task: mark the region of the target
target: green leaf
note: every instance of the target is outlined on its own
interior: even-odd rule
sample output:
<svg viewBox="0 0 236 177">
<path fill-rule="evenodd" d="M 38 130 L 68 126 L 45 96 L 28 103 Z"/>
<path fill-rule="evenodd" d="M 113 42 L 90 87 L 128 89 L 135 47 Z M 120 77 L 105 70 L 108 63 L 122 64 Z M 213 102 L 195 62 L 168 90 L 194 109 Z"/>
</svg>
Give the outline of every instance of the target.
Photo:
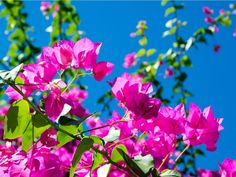
<svg viewBox="0 0 236 177">
<path fill-rule="evenodd" d="M 104 163 L 104 160 L 102 154 L 95 152 L 93 152 L 93 161 L 90 173 L 91 173 L 98 167 L 103 163 Z"/>
<path fill-rule="evenodd" d="M 6 71 L 2 70 L 0 72 L 0 80 L 1 78 L 0 83 L 0 84 L 3 83 L 4 83 L 4 81 L 14 82 L 18 74 L 22 68 L 23 66 L 23 64 L 21 64 L 11 70 L 10 71 Z"/>
<path fill-rule="evenodd" d="M 168 2 L 170 0 L 162 0 L 161 3 L 162 6 L 165 6 Z"/>
<path fill-rule="evenodd" d="M 146 54 L 146 50 L 142 48 L 142 49 L 139 50 L 136 54 L 137 57 L 142 57 Z"/>
<path fill-rule="evenodd" d="M 160 177 L 181 177 L 181 175 L 178 171 L 174 170 L 172 170 L 166 169 L 168 170 L 163 170 L 163 171 L 160 175 Z"/>
<path fill-rule="evenodd" d="M 169 35 L 175 34 L 175 33 L 177 29 L 177 27 L 175 26 L 173 27 L 169 30 L 168 30 L 163 33 L 163 37 L 165 37 Z"/>
<path fill-rule="evenodd" d="M 148 41 L 146 36 L 144 36 L 139 40 L 139 44 L 142 46 L 146 46 Z"/>
<path fill-rule="evenodd" d="M 143 169 L 141 170 L 146 174 L 151 170 L 149 169 L 154 168 L 154 161 L 153 157 L 149 154 L 145 156 L 143 156 L 139 155 L 134 157 L 134 162 L 141 168 L 139 169 Z"/>
<path fill-rule="evenodd" d="M 20 137 L 26 129 L 28 125 L 31 118 L 30 109 L 28 102 L 25 100 L 18 100 L 13 103 L 9 109 L 7 115 L 5 119 L 4 128 L 4 138 L 7 139 L 14 139 Z"/>
<path fill-rule="evenodd" d="M 122 144 L 121 144 L 117 146 L 113 149 L 111 156 L 111 159 L 115 162 L 124 161 L 123 156 L 118 152 L 117 148 L 121 149 L 123 152 L 127 153 L 127 151 L 126 147 Z"/>
<path fill-rule="evenodd" d="M 74 139 L 70 136 L 60 131 L 58 131 L 57 135 L 57 139 L 59 143 L 57 146 L 58 147 L 60 147 L 73 140 Z M 82 131 L 83 128 L 81 124 L 79 125 L 59 125 L 60 128 L 72 134 L 77 134 L 77 133 Z"/>
<path fill-rule="evenodd" d="M 116 140 L 120 137 L 120 129 L 115 129 L 117 128 L 112 127 L 109 131 L 108 133 L 109 134 L 104 137 L 103 138 L 104 141 L 108 142 L 112 142 Z"/>
<path fill-rule="evenodd" d="M 226 16 L 228 17 L 223 17 L 219 19 L 219 21 L 223 26 L 230 27 L 232 23 L 230 17 Z"/>
<path fill-rule="evenodd" d="M 181 64 L 186 67 L 191 67 L 192 65 L 190 58 L 186 55 L 184 55 L 181 59 Z"/>
<path fill-rule="evenodd" d="M 104 146 L 105 144 L 104 140 L 101 138 L 97 136 L 89 136 L 87 137 L 93 140 L 95 144 L 98 144 Z"/>
<path fill-rule="evenodd" d="M 76 33 L 77 29 L 77 25 L 74 23 L 70 23 L 66 31 L 66 35 L 74 35 L 72 34 Z"/>
<path fill-rule="evenodd" d="M 134 161 L 121 149 L 119 148 L 117 148 L 117 150 L 123 158 L 126 163 L 132 170 L 133 171 L 138 175 L 144 177 L 146 177 L 147 176 Z"/>
<path fill-rule="evenodd" d="M 176 10 L 176 8 L 174 7 L 170 7 L 166 9 L 165 13 L 165 17 L 166 17 L 170 14 L 175 12 Z"/>
<path fill-rule="evenodd" d="M 73 177 L 74 175 L 74 173 L 79 162 L 84 152 L 90 150 L 93 146 L 93 142 L 94 144 L 93 140 L 87 137 L 85 137 L 85 139 L 84 137 L 78 146 L 72 160 L 72 164 L 70 170 L 70 177 Z"/>
<path fill-rule="evenodd" d="M 34 115 L 33 115 L 31 120 L 29 122 L 24 132 L 23 131 L 22 140 L 22 149 L 27 152 L 29 151 L 30 147 L 30 146 L 35 138 L 40 138 L 41 134 L 50 127 L 50 125 L 43 117 L 42 119 L 42 115 L 38 114 Z M 47 118 L 46 116 L 45 118 Z M 34 130 L 34 134 L 33 132 Z"/>
<path fill-rule="evenodd" d="M 151 56 L 152 55 L 156 52 L 156 49 L 149 49 L 147 52 L 147 57 Z"/>
</svg>

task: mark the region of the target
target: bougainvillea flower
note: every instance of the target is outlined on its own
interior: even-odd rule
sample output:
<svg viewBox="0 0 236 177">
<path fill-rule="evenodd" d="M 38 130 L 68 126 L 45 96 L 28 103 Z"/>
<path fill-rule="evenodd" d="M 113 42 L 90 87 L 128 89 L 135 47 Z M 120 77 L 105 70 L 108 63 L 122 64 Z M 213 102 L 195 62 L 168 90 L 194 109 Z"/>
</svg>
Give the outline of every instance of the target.
<svg viewBox="0 0 236 177">
<path fill-rule="evenodd" d="M 203 112 L 202 113 L 200 109 L 196 104 L 192 104 L 190 105 L 189 114 L 187 119 L 187 123 L 185 127 L 184 139 L 187 144 L 195 146 L 202 144 L 205 144 L 208 151 L 215 151 L 216 149 L 216 143 L 218 139 L 219 135 L 219 131 L 223 129 L 223 127 L 219 124 L 221 124 L 223 119 L 215 118 L 212 111 L 212 108 L 210 107 L 205 108 Z"/>
<path fill-rule="evenodd" d="M 49 147 L 56 146 L 59 142 L 58 143 L 57 138 L 56 134 L 57 136 L 57 132 L 54 128 L 50 128 L 48 129 L 44 132 L 42 134 L 40 140 L 41 143 L 47 147 Z"/>
<path fill-rule="evenodd" d="M 43 2 L 45 1 L 41 2 L 40 9 L 40 11 L 44 13 L 49 10 L 51 6 L 50 2 Z"/>
<path fill-rule="evenodd" d="M 111 73 L 114 67 L 114 64 L 107 62 L 99 62 L 95 64 L 92 70 L 92 71 L 94 75 L 95 80 L 99 81 L 103 79 L 103 78 Z"/>
<path fill-rule="evenodd" d="M 168 77 L 173 76 L 174 73 L 172 69 L 171 68 L 167 68 L 165 71 L 165 76 Z"/>
<path fill-rule="evenodd" d="M 218 53 L 221 47 L 220 45 L 214 45 L 213 48 L 214 52 L 217 53 Z"/>
<path fill-rule="evenodd" d="M 210 15 L 214 13 L 214 11 L 208 7 L 206 6 L 205 5 L 202 9 L 202 10 L 205 14 Z"/>
<path fill-rule="evenodd" d="M 123 67 L 128 68 L 129 68 L 134 65 L 135 65 L 135 59 L 136 53 L 134 52 L 126 55 L 124 60 Z"/>
<path fill-rule="evenodd" d="M 231 160 L 230 158 L 226 158 L 223 162 L 223 163 L 219 165 L 220 167 L 220 171 L 221 177 L 235 177 L 236 175 L 236 160 Z"/>
<path fill-rule="evenodd" d="M 214 20 L 212 17 L 208 16 L 209 17 L 205 17 L 204 20 L 207 24 L 211 24 L 215 21 Z"/>
<path fill-rule="evenodd" d="M 24 74 L 27 78 L 28 79 L 30 84 L 34 84 L 38 86 L 36 87 L 41 90 L 43 90 L 47 89 L 47 84 L 49 84 L 54 78 L 57 72 L 56 68 L 51 64 L 46 62 L 47 61 L 43 61 L 36 64 L 31 64 L 25 65 L 23 69 L 25 70 Z"/>
<path fill-rule="evenodd" d="M 154 98 L 150 98 L 149 94 L 152 90 L 152 87 L 150 83 L 143 84 L 140 82 L 134 80 L 136 79 L 133 79 L 129 80 L 130 75 L 126 74 L 119 77 L 117 77 L 111 85 L 112 87 L 112 92 L 115 97 L 120 103 L 120 105 L 125 107 L 136 116 L 137 119 L 140 118 L 148 119 L 154 117 L 156 117 L 161 104 L 160 100 Z"/>
<path fill-rule="evenodd" d="M 177 135 L 182 133 L 184 132 L 185 118 L 185 112 L 183 104 L 177 105 L 174 109 L 170 107 L 164 107 L 159 110 L 158 117 L 156 121 L 157 126 L 163 131 L 168 134 L 173 134 Z"/>
<path fill-rule="evenodd" d="M 54 89 L 53 91 L 49 93 L 49 94 L 45 99 L 45 110 L 47 114 L 51 119 L 55 120 L 59 117 L 63 110 L 65 104 L 70 105 L 71 107 L 71 105 L 70 101 L 66 99 L 61 95 L 61 91 L 58 89 Z"/>
<path fill-rule="evenodd" d="M 198 177 L 220 177 L 220 176 L 219 172 L 215 171 L 213 171 L 206 169 L 199 169 L 197 173 L 198 175 Z"/>
<path fill-rule="evenodd" d="M 73 48 L 73 53 L 74 51 L 75 58 L 72 62 L 72 67 L 76 69 L 81 68 L 87 70 L 91 70 L 94 66 L 96 64 L 96 60 L 99 53 L 100 48 L 102 44 L 100 43 L 93 43 L 90 39 L 86 38 L 84 38 L 76 42 Z"/>
<path fill-rule="evenodd" d="M 74 43 L 73 43 L 69 41 L 60 41 L 60 44 L 56 45 L 53 46 L 53 49 L 55 57 L 58 63 L 60 64 L 61 68 L 61 69 L 65 69 L 69 67 L 72 61 L 75 60 L 74 54 L 73 53 L 73 49 Z"/>
</svg>

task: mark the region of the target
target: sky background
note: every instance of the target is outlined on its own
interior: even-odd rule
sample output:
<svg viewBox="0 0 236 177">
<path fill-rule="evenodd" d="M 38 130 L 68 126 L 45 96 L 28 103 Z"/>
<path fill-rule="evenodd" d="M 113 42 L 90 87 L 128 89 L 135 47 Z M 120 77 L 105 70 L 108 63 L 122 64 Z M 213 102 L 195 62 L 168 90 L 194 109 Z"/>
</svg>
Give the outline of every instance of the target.
<svg viewBox="0 0 236 177">
<path fill-rule="evenodd" d="M 162 38 L 162 33 L 166 30 L 165 23 L 169 18 L 164 18 L 165 7 L 160 6 L 160 1 L 114 2 L 109 1 L 99 2 L 93 2 L 79 1 L 73 3 L 76 7 L 81 19 L 80 30 L 86 31 L 86 36 L 94 41 L 99 41 L 103 43 L 98 60 L 105 60 L 115 63 L 115 68 L 111 75 L 101 82 L 97 82 L 92 79 L 87 79 L 83 82 L 89 85 L 89 98 L 84 104 L 91 112 L 98 111 L 100 107 L 96 105 L 96 101 L 101 94 L 110 89 L 105 80 L 113 81 L 114 77 L 119 76 L 125 71 L 131 73 L 134 69 L 125 70 L 122 66 L 124 60 L 124 56 L 128 53 L 138 51 L 139 48 L 137 40 L 129 37 L 130 32 L 136 31 L 135 26 L 139 20 L 146 20 L 149 28 L 147 32 L 149 39 L 148 47 L 157 49 L 157 54 L 153 56 L 156 57 L 159 53 L 164 52 L 170 47 L 173 41 L 173 37 Z M 236 38 L 232 36 L 233 28 L 220 28 L 220 32 L 213 38 L 209 38 L 209 45 L 200 45 L 198 50 L 192 49 L 190 55 L 194 66 L 188 70 L 188 77 L 186 86 L 195 96 L 189 100 L 199 105 L 202 109 L 208 105 L 212 105 L 215 116 L 224 118 L 223 125 L 225 129 L 221 133 L 220 138 L 217 144 L 217 151 L 209 153 L 203 158 L 198 158 L 197 165 L 202 168 L 218 169 L 217 164 L 222 162 L 226 156 L 236 160 L 236 114 L 235 116 L 236 108 L 236 59 L 235 55 L 236 49 Z M 179 19 L 188 21 L 188 26 L 180 32 L 186 39 L 197 29 L 202 26 L 206 26 L 204 22 L 204 15 L 201 8 L 206 5 L 214 9 L 217 14 L 220 8 L 224 8 L 228 9 L 230 1 L 205 2 L 188 1 L 183 4 L 185 4 L 185 9 L 179 13 Z M 50 21 L 46 21 L 39 9 L 40 5 L 40 1 L 27 1 L 25 11 L 29 12 L 28 23 L 35 27 L 35 31 L 32 35 L 35 39 L 35 46 L 47 46 L 49 42 L 49 34 L 44 31 L 50 25 Z M 1 44 L 0 51 L 0 59 L 6 54 L 8 46 L 7 36 L 4 34 L 5 24 L 5 19 L 0 19 L 0 40 Z M 164 79 L 163 83 L 167 89 L 171 89 L 173 80 L 171 79 Z M 221 48 L 218 54 L 213 53 L 212 44 L 221 44 Z M 236 17 L 234 17 L 234 26 L 236 29 Z M 158 73 L 158 77 L 163 77 L 163 73 Z"/>
</svg>

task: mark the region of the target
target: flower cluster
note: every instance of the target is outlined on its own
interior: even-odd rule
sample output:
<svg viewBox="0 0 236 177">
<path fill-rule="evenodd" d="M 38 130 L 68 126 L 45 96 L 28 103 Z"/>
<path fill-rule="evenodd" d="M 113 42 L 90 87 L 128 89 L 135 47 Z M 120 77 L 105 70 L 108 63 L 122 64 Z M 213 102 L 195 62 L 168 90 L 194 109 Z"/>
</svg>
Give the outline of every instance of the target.
<svg viewBox="0 0 236 177">
<path fill-rule="evenodd" d="M 97 57 L 102 43 L 94 43 L 90 40 L 85 38 L 76 42 L 64 41 L 55 44 L 51 47 L 45 47 L 37 63 L 24 65 L 23 71 L 18 74 L 17 80 L 22 83 L 21 85 L 9 86 L 6 91 L 12 102 L 16 100 L 25 99 L 33 95 L 38 92 L 42 93 L 44 104 L 37 105 L 42 113 L 50 118 L 52 122 L 56 121 L 56 125 L 44 131 L 33 146 L 28 153 L 24 152 L 19 144 L 21 144 L 21 139 L 13 140 L 6 145 L 1 145 L 0 162 L 0 174 L 12 176 L 19 174 L 23 176 L 65 176 L 69 171 L 76 148 L 83 141 L 84 133 L 79 132 L 83 140 L 77 138 L 59 148 L 55 148 L 61 144 L 58 133 L 60 125 L 60 117 L 66 114 L 73 118 L 78 117 L 82 118 L 89 117 L 85 121 L 89 130 L 91 136 L 104 140 L 104 145 L 96 143 L 92 145 L 97 151 L 90 150 L 85 151 L 81 156 L 81 158 L 76 167 L 75 172 L 76 176 L 98 176 L 102 167 L 106 167 L 108 158 L 112 158 L 113 154 L 117 147 L 122 147 L 130 158 L 134 159 L 138 158 L 150 158 L 153 162 L 153 167 L 160 172 L 165 168 L 175 165 L 179 157 L 175 154 L 181 154 L 175 147 L 181 142 L 187 147 L 205 144 L 208 151 L 212 151 L 216 150 L 216 143 L 219 137 L 219 131 L 223 129 L 221 125 L 222 119 L 214 117 L 211 107 L 207 107 L 202 112 L 197 105 L 191 103 L 188 113 L 185 109 L 183 103 L 174 107 L 162 106 L 159 99 L 152 97 L 153 88 L 150 82 L 143 83 L 142 77 L 135 76 L 125 73 L 121 76 L 115 78 L 113 82 L 109 82 L 111 89 L 113 95 L 126 114 L 122 117 L 118 112 L 114 111 L 112 117 L 104 123 L 97 116 L 88 116 L 89 112 L 82 105 L 83 100 L 87 99 L 87 92 L 76 87 L 69 87 L 72 85 L 65 83 L 62 79 L 62 74 L 68 70 L 77 71 L 72 81 L 81 75 L 92 74 L 95 80 L 99 81 L 112 72 L 114 65 L 106 61 L 97 62 Z M 112 165 L 110 168 L 109 176 L 130 176 L 129 171 L 125 171 L 121 168 L 128 168 L 128 164 L 122 159 L 118 161 L 118 165 Z M 222 174 L 228 173 L 232 173 L 226 162 L 220 166 Z M 97 157 L 96 152 L 99 151 L 107 155 L 100 157 L 100 163 L 94 168 L 94 162 Z M 210 172 L 202 170 L 198 172 L 204 174 Z M 2 114 L 6 114 L 5 107 L 2 111 Z M 79 119 L 67 119 L 70 121 Z M 30 114 L 35 114 L 32 110 Z"/>
</svg>

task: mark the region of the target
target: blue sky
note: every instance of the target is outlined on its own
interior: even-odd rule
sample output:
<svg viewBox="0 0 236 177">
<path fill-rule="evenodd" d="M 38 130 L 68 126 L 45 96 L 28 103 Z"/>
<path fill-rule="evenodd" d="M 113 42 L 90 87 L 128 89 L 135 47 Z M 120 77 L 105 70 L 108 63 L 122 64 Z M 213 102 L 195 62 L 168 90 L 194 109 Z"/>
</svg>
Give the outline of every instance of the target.
<svg viewBox="0 0 236 177">
<path fill-rule="evenodd" d="M 193 49 L 190 54 L 193 62 L 193 67 L 188 70 L 187 88 L 194 93 L 194 97 L 189 100 L 194 102 L 203 108 L 211 104 L 216 117 L 224 117 L 223 125 L 225 128 L 222 132 L 217 145 L 218 147 L 217 151 L 212 153 L 207 153 L 206 157 L 198 159 L 198 166 L 204 168 L 217 169 L 217 163 L 221 163 L 226 156 L 236 160 L 236 140 L 235 142 L 236 128 L 235 104 L 236 96 L 236 59 L 235 55 L 236 47 L 236 38 L 232 37 L 233 28 L 221 28 L 219 33 L 213 38 L 209 38 L 209 46 L 201 45 L 198 50 Z M 149 36 L 149 42 L 148 47 L 153 48 L 157 48 L 157 54 L 166 51 L 173 41 L 173 37 L 161 38 L 162 34 L 165 29 L 164 25 L 167 20 L 164 16 L 164 12 L 165 8 L 161 6 L 159 1 L 145 2 L 147 1 L 135 2 L 77 2 L 73 3 L 80 14 L 81 20 L 81 24 L 80 29 L 86 32 L 86 36 L 90 38 L 94 41 L 99 41 L 103 43 L 98 60 L 107 60 L 115 63 L 114 73 L 105 79 L 112 81 L 114 77 L 120 75 L 125 71 L 132 72 L 134 69 L 125 70 L 122 65 L 125 54 L 139 50 L 137 40 L 129 38 L 129 33 L 135 30 L 135 26 L 139 20 L 146 20 L 149 27 L 147 34 Z M 205 26 L 204 21 L 204 15 L 201 10 L 204 5 L 209 6 L 217 11 L 221 8 L 228 8 L 230 1 L 206 2 L 189 1 L 185 3 L 186 8 L 179 15 L 180 19 L 188 21 L 188 26 L 180 32 L 186 37 L 190 35 L 200 26 Z M 26 4 L 26 10 L 29 14 L 28 22 L 35 27 L 35 31 L 32 35 L 35 39 L 36 46 L 46 46 L 49 42 L 49 34 L 44 31 L 49 26 L 50 22 L 45 20 L 39 9 L 40 1 L 28 2 Z M 90 93 L 89 98 L 85 105 L 90 108 L 91 112 L 96 111 L 100 108 L 95 103 L 99 95 L 110 88 L 105 81 L 101 82 L 95 82 L 91 78 L 83 81 L 88 84 Z M 0 53 L 0 57 L 3 57 L 7 50 L 8 43 L 6 37 L 3 32 L 5 27 L 4 21 L 0 19 L 0 38 L 1 44 Z M 222 47 L 219 53 L 215 54 L 212 49 L 212 45 L 216 43 L 221 43 Z M 172 82 L 170 78 L 163 81 L 165 86 L 170 89 Z M 236 27 L 236 23 L 234 23 L 234 27 Z M 234 22 L 236 22 L 235 16 Z"/>
</svg>

